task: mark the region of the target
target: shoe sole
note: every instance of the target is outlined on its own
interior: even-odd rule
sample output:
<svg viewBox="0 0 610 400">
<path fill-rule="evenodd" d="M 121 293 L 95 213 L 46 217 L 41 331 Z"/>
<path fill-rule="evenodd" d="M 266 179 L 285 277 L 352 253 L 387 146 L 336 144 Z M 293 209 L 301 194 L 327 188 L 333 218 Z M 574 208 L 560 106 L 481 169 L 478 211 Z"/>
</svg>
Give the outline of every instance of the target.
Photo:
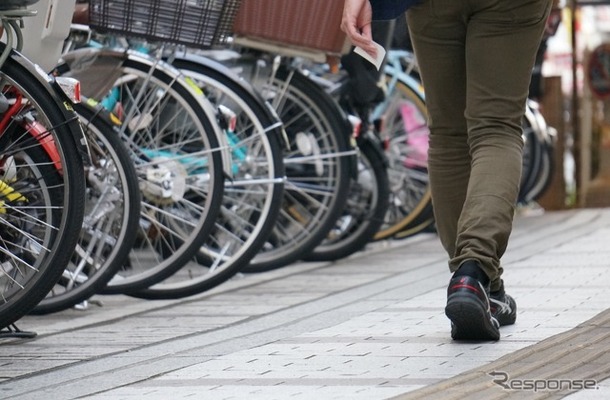
<svg viewBox="0 0 610 400">
<path fill-rule="evenodd" d="M 452 321 L 452 338 L 455 340 L 493 340 L 495 341 L 500 339 L 499 324 L 492 318 L 478 298 L 461 293 L 457 293 L 449 297 L 447 303 L 445 310 L 445 314 Z"/>
</svg>

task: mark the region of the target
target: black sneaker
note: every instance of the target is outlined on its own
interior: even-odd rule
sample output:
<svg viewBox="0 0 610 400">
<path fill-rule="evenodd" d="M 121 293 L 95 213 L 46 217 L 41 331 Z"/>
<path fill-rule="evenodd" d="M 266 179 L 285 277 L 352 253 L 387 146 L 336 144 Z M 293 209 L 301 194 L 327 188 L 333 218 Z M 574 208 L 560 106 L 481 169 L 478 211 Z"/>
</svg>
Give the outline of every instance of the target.
<svg viewBox="0 0 610 400">
<path fill-rule="evenodd" d="M 451 321 L 451 335 L 454 340 L 500 340 L 500 335 L 499 328 L 500 324 L 492 315 L 490 309 L 490 304 L 488 296 L 488 290 L 476 279 L 469 276 L 456 276 L 451 279 L 449 284 L 447 293 L 448 295 L 445 313 Z"/>
<path fill-rule="evenodd" d="M 498 322 L 500 326 L 510 325 L 514 324 L 516 320 L 517 308 L 515 300 L 510 295 L 506 294 L 503 289 L 497 292 L 491 292 L 489 297 L 491 314 Z"/>
</svg>

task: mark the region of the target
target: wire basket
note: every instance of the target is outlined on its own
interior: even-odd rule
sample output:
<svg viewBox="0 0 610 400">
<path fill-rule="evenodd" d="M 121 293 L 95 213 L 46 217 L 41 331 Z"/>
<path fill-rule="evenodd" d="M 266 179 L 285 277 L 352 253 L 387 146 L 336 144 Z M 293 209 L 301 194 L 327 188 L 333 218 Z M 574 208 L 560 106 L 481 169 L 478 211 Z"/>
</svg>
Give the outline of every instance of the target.
<svg viewBox="0 0 610 400">
<path fill-rule="evenodd" d="M 90 0 L 89 15 L 91 28 L 101 33 L 114 33 L 122 36 L 143 38 L 152 42 L 175 43 L 197 48 L 210 48 L 225 44 L 232 32 L 233 21 L 242 0 Z"/>
</svg>

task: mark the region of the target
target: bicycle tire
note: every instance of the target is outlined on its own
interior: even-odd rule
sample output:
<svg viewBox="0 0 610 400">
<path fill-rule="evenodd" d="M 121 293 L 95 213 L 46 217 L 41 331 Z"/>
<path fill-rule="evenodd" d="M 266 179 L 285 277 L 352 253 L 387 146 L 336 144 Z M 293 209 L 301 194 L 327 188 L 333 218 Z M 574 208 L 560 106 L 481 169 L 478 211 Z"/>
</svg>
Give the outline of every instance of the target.
<svg viewBox="0 0 610 400">
<path fill-rule="evenodd" d="M 129 50 L 84 48 L 72 51 L 63 56 L 64 64 L 57 69 L 63 73 L 91 83 L 89 87 L 83 84 L 83 93 L 115 111 L 122 121 L 121 136 L 132 156 L 139 178 L 142 197 L 140 229 L 127 262 L 99 293 L 106 294 L 124 294 L 141 290 L 160 282 L 177 271 L 195 255 L 212 230 L 222 204 L 224 181 L 223 160 L 225 145 L 220 145 L 221 133 L 217 123 L 215 110 L 192 83 L 188 82 L 179 71 L 160 60 Z M 91 75 L 97 75 L 92 83 Z"/>
<path fill-rule="evenodd" d="M 324 241 L 302 259 L 306 261 L 333 261 L 347 257 L 363 249 L 372 239 L 384 222 L 390 196 L 390 189 L 387 171 L 387 162 L 382 149 L 376 139 L 363 137 L 358 139 L 358 178 L 352 181 L 347 200 L 347 205 Z"/>
<path fill-rule="evenodd" d="M 423 232 L 436 232 L 435 221 L 433 210 L 431 205 L 425 209 L 407 226 L 400 231 L 395 234 L 392 238 L 399 240 L 408 238 L 416 235 Z"/>
<path fill-rule="evenodd" d="M 289 141 L 289 148 L 284 157 L 286 177 L 282 207 L 273 231 L 264 246 L 245 268 L 244 272 L 263 272 L 283 267 L 300 259 L 322 242 L 343 210 L 349 188 L 350 177 L 355 175 L 355 150 L 349 140 L 352 129 L 344 113 L 333 99 L 317 85 L 296 69 L 281 65 L 273 79 L 257 87 L 274 108 L 282 121 Z"/>
<path fill-rule="evenodd" d="M 258 252 L 267 239 L 275 225 L 283 196 L 284 173 L 281 122 L 271 111 L 254 89 L 223 65 L 201 57 L 190 56 L 186 58 L 177 57 L 172 64 L 198 85 L 215 106 L 225 106 L 236 115 L 234 128 L 226 132 L 231 137 L 232 159 L 232 178 L 226 181 L 222 208 L 213 230 L 195 258 L 162 282 L 129 295 L 147 299 L 175 299 L 198 294 L 217 286 L 237 274 Z"/>
<path fill-rule="evenodd" d="M 100 106 L 89 102 L 75 104 L 75 109 L 81 120 L 92 156 L 92 162 L 85 167 L 87 179 L 86 202 L 86 213 L 79 241 L 70 262 L 66 267 L 61 277 L 44 299 L 32 310 L 31 314 L 46 314 L 62 311 L 84 302 L 105 287 L 107 283 L 124 264 L 135 241 L 138 229 L 141 200 L 137 173 L 131 157 L 120 138 L 120 132 L 117 124 L 110 114 Z"/>
<path fill-rule="evenodd" d="M 35 67 L 16 52 L 12 52 L 0 69 L 1 78 L 3 82 L 2 97 L 17 100 L 13 104 L 19 108 L 0 137 L 0 155 L 2 162 L 0 178 L 2 182 L 2 218 L 0 224 L 1 237 L 0 278 L 1 297 L 0 308 L 0 327 L 6 327 L 31 311 L 48 292 L 61 275 L 76 245 L 84 213 L 84 194 L 85 190 L 83 162 L 74 133 L 81 132 L 76 115 L 72 111 L 68 102 L 59 96 L 49 84 L 49 80 L 35 72 Z M 0 45 L 0 51 L 4 49 L 4 45 Z"/>
</svg>

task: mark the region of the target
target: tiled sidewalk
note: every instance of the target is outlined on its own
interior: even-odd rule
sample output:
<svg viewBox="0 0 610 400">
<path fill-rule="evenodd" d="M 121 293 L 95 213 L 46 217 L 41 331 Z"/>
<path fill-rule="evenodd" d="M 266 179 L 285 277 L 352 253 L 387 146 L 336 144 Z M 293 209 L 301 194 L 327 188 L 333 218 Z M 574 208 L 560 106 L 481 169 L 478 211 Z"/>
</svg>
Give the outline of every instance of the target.
<svg viewBox="0 0 610 400">
<path fill-rule="evenodd" d="M 453 342 L 449 335 L 449 323 L 443 312 L 446 286 L 449 277 L 441 248 L 433 235 L 423 235 L 386 248 L 382 247 L 332 265 L 301 264 L 227 283 L 225 287 L 195 299 L 150 304 L 119 297 L 111 299 L 108 305 L 117 309 L 66 321 L 70 313 L 23 320 L 25 327 L 40 328 L 40 338 L 28 343 L 0 345 L 0 360 L 14 377 L 0 385 L 3 398 L 36 399 L 45 398 L 144 399 L 327 399 L 468 398 L 475 383 L 495 397 L 511 394 L 530 399 L 542 394 L 531 391 L 506 391 L 492 380 L 495 366 L 513 367 L 510 357 L 532 350 L 556 336 L 559 349 L 565 333 L 610 308 L 610 209 L 573 211 L 518 218 L 513 240 L 504 260 L 506 288 L 519 302 L 518 324 L 503 328 L 500 342 L 468 343 Z M 579 368 L 596 376 L 597 390 L 581 391 L 572 398 L 610 398 L 610 387 L 604 378 L 610 376 L 607 362 L 593 362 Z M 575 379 L 567 362 L 555 365 L 549 352 L 547 377 L 553 377 L 561 366 L 565 379 Z M 20 374 L 14 371 L 19 356 L 31 366 Z M 598 333 L 600 346 L 605 346 L 610 327 Z M 460 377 L 477 371 L 479 380 L 460 381 Z M 558 398 L 567 395 L 568 391 L 542 392 Z M 46 351 L 36 359 L 35 345 L 45 346 Z M 90 349 L 76 346 L 89 340 Z M 122 301 L 130 305 L 121 309 Z"/>
</svg>

